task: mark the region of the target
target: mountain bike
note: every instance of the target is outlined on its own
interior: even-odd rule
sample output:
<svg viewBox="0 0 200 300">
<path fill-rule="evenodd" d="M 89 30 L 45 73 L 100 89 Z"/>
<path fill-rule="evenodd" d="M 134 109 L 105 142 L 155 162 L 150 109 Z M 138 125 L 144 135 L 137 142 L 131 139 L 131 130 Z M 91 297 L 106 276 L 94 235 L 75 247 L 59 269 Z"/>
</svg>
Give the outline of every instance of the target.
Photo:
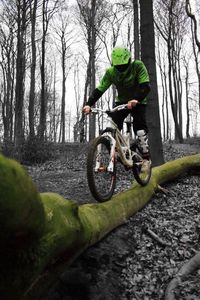
<svg viewBox="0 0 200 300">
<path fill-rule="evenodd" d="M 142 186 L 148 185 L 151 175 L 151 160 L 146 170 L 143 170 L 144 160 L 142 157 L 137 141 L 130 144 L 131 122 L 129 121 L 125 122 L 127 126 L 125 134 L 122 134 L 115 123 L 112 119 L 112 113 L 118 110 L 128 109 L 126 104 L 120 105 L 111 110 L 104 110 L 97 108 L 92 108 L 91 113 L 101 113 L 106 115 L 107 123 L 107 127 L 101 131 L 99 136 L 92 141 L 89 147 L 87 159 L 87 177 L 90 190 L 93 196 L 97 201 L 102 202 L 109 200 L 112 196 L 114 192 L 116 183 L 116 165 L 118 161 L 128 170 L 132 169 L 136 181 Z"/>
</svg>

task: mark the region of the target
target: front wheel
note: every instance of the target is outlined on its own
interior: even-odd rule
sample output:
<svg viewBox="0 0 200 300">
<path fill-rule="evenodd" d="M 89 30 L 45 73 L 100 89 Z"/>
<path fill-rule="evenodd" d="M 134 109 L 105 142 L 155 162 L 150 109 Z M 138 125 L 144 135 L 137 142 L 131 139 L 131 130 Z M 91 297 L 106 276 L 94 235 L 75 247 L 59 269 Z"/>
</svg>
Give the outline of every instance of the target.
<svg viewBox="0 0 200 300">
<path fill-rule="evenodd" d="M 141 186 L 143 186 L 147 185 L 151 177 L 152 170 L 151 161 L 145 160 L 140 160 L 142 161 L 134 162 L 133 167 L 133 173 L 136 180 Z"/>
<path fill-rule="evenodd" d="M 91 192 L 95 199 L 100 202 L 103 202 L 110 199 L 114 192 L 116 180 L 116 162 L 114 156 L 111 161 L 111 153 L 110 155 L 111 150 L 110 141 L 104 137 L 100 136 L 93 140 L 91 144 L 88 152 L 87 163 L 87 174 L 88 184 Z M 110 170 L 110 167 L 113 167 L 112 170 Z"/>
</svg>

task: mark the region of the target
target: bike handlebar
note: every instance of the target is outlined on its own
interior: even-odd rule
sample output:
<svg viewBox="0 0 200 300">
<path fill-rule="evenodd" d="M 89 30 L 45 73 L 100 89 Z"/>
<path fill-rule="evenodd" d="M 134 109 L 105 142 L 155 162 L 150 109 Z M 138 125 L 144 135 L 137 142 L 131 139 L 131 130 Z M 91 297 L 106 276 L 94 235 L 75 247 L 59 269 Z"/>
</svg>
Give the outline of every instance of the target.
<svg viewBox="0 0 200 300">
<path fill-rule="evenodd" d="M 100 112 L 109 114 L 110 113 L 121 110 L 126 109 L 128 109 L 127 104 L 121 104 L 123 105 L 119 105 L 114 108 L 110 110 L 105 110 L 98 108 L 91 108 L 91 112 Z"/>
</svg>

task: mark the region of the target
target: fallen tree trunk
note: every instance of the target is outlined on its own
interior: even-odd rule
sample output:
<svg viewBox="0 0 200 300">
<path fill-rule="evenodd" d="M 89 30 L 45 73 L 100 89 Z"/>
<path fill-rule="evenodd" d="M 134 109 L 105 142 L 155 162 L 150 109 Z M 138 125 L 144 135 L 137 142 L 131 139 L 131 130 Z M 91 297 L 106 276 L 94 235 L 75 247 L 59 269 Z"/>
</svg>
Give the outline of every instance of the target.
<svg viewBox="0 0 200 300">
<path fill-rule="evenodd" d="M 152 177 L 150 182 L 146 187 L 142 187 L 135 183 L 130 189 L 113 197 L 110 201 L 103 203 L 87 204 L 78 206 L 76 202 L 64 199 L 57 194 L 51 193 L 38 193 L 31 179 L 27 174 L 23 167 L 14 161 L 0 155 L 0 243 L 1 247 L 0 252 L 0 293 L 1 299 L 35 299 L 40 299 L 45 291 L 55 280 L 57 275 L 61 272 L 82 252 L 88 247 L 98 241 L 114 228 L 124 223 L 131 216 L 143 207 L 149 200 L 159 186 L 168 181 L 172 181 L 183 173 L 195 168 L 200 168 L 200 154 L 189 156 L 169 162 L 153 169 Z"/>
</svg>

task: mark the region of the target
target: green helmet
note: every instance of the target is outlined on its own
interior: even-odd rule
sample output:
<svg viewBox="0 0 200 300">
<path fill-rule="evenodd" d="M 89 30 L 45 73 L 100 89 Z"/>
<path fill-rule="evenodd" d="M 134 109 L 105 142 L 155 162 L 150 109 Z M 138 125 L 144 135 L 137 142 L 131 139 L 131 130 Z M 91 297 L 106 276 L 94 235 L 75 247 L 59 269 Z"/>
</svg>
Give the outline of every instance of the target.
<svg viewBox="0 0 200 300">
<path fill-rule="evenodd" d="M 131 54 L 129 50 L 127 48 L 117 47 L 115 48 L 114 48 L 111 55 L 112 61 L 112 65 L 114 66 L 119 65 L 123 65 L 128 64 L 131 58 Z"/>
</svg>

